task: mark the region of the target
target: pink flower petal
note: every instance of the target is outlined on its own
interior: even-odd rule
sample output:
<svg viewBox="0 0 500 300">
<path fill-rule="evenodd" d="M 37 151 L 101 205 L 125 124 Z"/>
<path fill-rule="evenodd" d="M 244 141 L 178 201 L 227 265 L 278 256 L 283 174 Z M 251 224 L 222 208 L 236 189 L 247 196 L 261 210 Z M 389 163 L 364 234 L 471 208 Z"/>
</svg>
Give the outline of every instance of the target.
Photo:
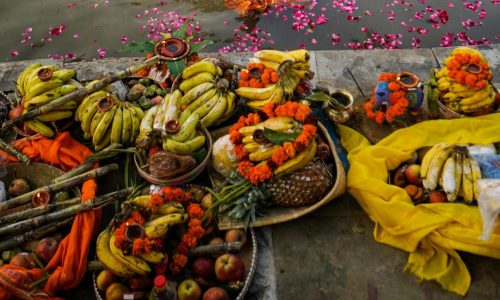
<svg viewBox="0 0 500 300">
<path fill-rule="evenodd" d="M 11 57 L 15 57 L 19 55 L 18 51 L 16 50 L 14 50 L 10 52 Z"/>
</svg>

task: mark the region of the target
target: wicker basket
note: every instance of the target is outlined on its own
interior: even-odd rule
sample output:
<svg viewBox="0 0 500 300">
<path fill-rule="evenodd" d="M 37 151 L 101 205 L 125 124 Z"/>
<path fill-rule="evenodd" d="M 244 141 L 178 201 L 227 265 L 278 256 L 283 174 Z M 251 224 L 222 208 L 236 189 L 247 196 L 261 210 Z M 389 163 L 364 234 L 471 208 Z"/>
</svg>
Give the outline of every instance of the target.
<svg viewBox="0 0 500 300">
<path fill-rule="evenodd" d="M 258 217 L 256 221 L 250 224 L 251 227 L 259 227 L 286 222 L 303 216 L 313 211 L 326 204 L 335 198 L 343 194 L 346 190 L 347 179 L 345 171 L 336 151 L 336 147 L 331 138 L 328 134 L 326 128 L 319 122 L 318 127 L 326 138 L 333 154 L 335 165 L 335 183 L 327 194 L 321 199 L 313 205 L 302 207 L 294 207 L 290 208 L 286 207 L 274 207 L 267 209 L 267 215 L 260 217 Z M 226 230 L 234 228 L 244 228 L 243 224 L 230 219 L 226 216 L 219 216 L 219 221 L 218 226 L 220 230 Z"/>
<path fill-rule="evenodd" d="M 452 119 L 459 118 L 470 117 L 467 115 L 461 114 L 452 110 L 446 106 L 439 100 L 438 99 L 438 103 L 439 111 L 444 118 L 447 119 Z M 492 84 L 493 89 L 497 94 L 498 92 L 498 90 Z M 499 111 L 499 107 L 495 107 L 495 111 Z"/>
<path fill-rule="evenodd" d="M 255 232 L 251 227 L 249 230 L 250 235 L 248 246 L 243 249 L 238 255 L 242 260 L 245 265 L 245 271 L 246 273 L 244 277 L 244 285 L 235 299 L 238 300 L 243 300 L 250 286 L 255 272 L 257 261 L 257 250 L 258 246 Z M 97 284 L 96 280 L 97 276 L 97 272 L 93 272 L 92 277 L 94 292 L 97 300 L 105 300 L 105 296 L 97 290 Z"/>
</svg>

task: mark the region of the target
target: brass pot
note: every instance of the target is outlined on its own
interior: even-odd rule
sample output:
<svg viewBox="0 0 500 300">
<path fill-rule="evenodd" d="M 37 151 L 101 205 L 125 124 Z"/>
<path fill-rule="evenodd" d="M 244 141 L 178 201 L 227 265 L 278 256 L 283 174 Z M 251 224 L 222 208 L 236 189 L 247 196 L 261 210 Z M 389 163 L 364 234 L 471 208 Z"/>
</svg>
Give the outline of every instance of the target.
<svg viewBox="0 0 500 300">
<path fill-rule="evenodd" d="M 349 121 L 353 112 L 354 97 L 348 90 L 340 88 L 335 88 L 332 83 L 321 81 L 317 83 L 317 89 L 326 93 L 332 98 L 330 101 L 325 101 L 322 106 L 328 118 L 334 122 L 338 123 L 343 124 Z"/>
</svg>

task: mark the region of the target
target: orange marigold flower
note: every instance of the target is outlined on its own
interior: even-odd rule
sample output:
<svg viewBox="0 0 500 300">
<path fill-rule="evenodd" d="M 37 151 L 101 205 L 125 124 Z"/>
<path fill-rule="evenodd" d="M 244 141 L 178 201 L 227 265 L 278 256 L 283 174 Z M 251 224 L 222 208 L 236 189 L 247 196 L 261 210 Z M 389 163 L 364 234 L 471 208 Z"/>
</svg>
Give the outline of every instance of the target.
<svg viewBox="0 0 500 300">
<path fill-rule="evenodd" d="M 285 142 L 283 145 L 283 146 L 285 150 L 286 155 L 290 158 L 292 158 L 296 156 L 296 151 L 291 142 Z"/>
<path fill-rule="evenodd" d="M 381 73 L 381 75 L 379 77 L 379 81 L 386 81 L 388 82 L 395 81 L 397 77 L 397 74 L 393 73 Z"/>
<path fill-rule="evenodd" d="M 382 124 L 384 122 L 385 118 L 385 116 L 383 112 L 381 111 L 377 111 L 375 115 L 375 120 L 377 124 Z"/>
<path fill-rule="evenodd" d="M 193 219 L 202 219 L 204 214 L 202 207 L 199 204 L 195 203 L 191 203 L 188 207 L 187 211 L 190 218 Z"/>
<path fill-rule="evenodd" d="M 247 69 L 250 70 L 255 68 L 259 69 L 263 71 L 265 69 L 265 65 L 262 63 L 251 63 L 247 65 Z"/>
<path fill-rule="evenodd" d="M 271 68 L 266 67 L 264 70 L 264 74 L 269 74 L 269 75 L 273 73 L 274 72 L 276 72 Z M 262 79 L 262 76 L 261 77 Z"/>
<path fill-rule="evenodd" d="M 481 61 L 480 57 L 476 55 L 472 55 L 469 60 L 469 63 L 474 64 L 479 64 Z"/>
<path fill-rule="evenodd" d="M 474 86 L 478 79 L 478 77 L 476 75 L 472 74 L 468 74 L 467 76 L 466 74 L 465 81 L 466 85 L 471 86 L 471 87 Z"/>
<path fill-rule="evenodd" d="M 235 148 L 235 152 L 236 156 L 238 159 L 240 161 L 245 159 L 248 158 L 249 154 L 244 150 L 244 145 L 242 144 L 238 144 Z"/>
<path fill-rule="evenodd" d="M 250 82 L 247 80 L 240 80 L 239 83 L 239 87 L 248 87 L 250 86 Z"/>
<path fill-rule="evenodd" d="M 246 178 L 250 176 L 250 173 L 253 166 L 253 163 L 252 163 L 248 161 L 243 161 L 238 164 L 238 171 L 242 176 Z"/>
<path fill-rule="evenodd" d="M 192 248 L 196 247 L 197 243 L 197 239 L 195 237 L 188 234 L 184 234 L 182 237 L 182 241 L 188 246 L 186 247 Z"/>
<path fill-rule="evenodd" d="M 272 73 L 271 74 L 271 82 L 273 83 L 277 83 L 279 81 L 279 77 L 277 73 L 278 72 L 274 72 Z"/>
<path fill-rule="evenodd" d="M 240 71 L 240 78 L 245 81 L 248 81 L 251 77 L 249 71 L 246 69 L 244 69 Z"/>
<path fill-rule="evenodd" d="M 174 254 L 172 257 L 172 262 L 170 265 L 170 269 L 173 274 L 177 274 L 181 272 L 182 268 L 187 264 L 188 260 L 187 256 L 186 256 L 182 254 Z"/>
<path fill-rule="evenodd" d="M 400 90 L 401 86 L 400 84 L 394 81 L 392 82 L 390 82 L 388 86 L 389 90 L 390 90 L 394 92 Z"/>
<path fill-rule="evenodd" d="M 139 224 L 143 224 L 145 221 L 141 214 L 138 211 L 134 210 L 131 214 L 130 216 L 134 222 Z"/>
<path fill-rule="evenodd" d="M 262 112 L 264 112 L 267 116 L 268 118 L 272 118 L 276 115 L 274 113 L 275 103 L 271 102 L 267 104 L 262 108 Z"/>
<path fill-rule="evenodd" d="M 154 213 L 157 211 L 158 207 L 164 204 L 164 198 L 159 194 L 154 194 L 152 195 L 151 195 L 150 199 L 147 203 L 146 205 L 151 208 L 152 213 Z"/>
<path fill-rule="evenodd" d="M 312 113 L 312 111 L 309 106 L 305 105 L 300 105 L 295 114 L 295 119 L 300 122 L 304 122 L 308 116 Z"/>
<path fill-rule="evenodd" d="M 450 59 L 446 66 L 450 70 L 458 70 L 461 66 L 460 62 L 457 59 L 453 58 L 454 59 Z"/>
<path fill-rule="evenodd" d="M 284 147 L 280 147 L 272 154 L 271 159 L 275 164 L 279 166 L 283 165 L 285 161 L 289 158 Z"/>
<path fill-rule="evenodd" d="M 481 80 L 477 82 L 476 82 L 474 86 L 475 89 L 478 90 L 484 89 L 487 85 L 489 83 L 485 80 Z"/>
</svg>

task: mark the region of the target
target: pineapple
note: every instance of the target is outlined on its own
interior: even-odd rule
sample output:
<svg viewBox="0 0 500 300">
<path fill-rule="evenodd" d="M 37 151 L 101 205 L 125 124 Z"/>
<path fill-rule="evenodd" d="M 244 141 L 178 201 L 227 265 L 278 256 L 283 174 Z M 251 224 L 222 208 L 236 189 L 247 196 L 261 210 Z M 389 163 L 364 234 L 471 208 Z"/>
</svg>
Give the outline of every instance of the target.
<svg viewBox="0 0 500 300">
<path fill-rule="evenodd" d="M 290 174 L 279 178 L 273 179 L 267 186 L 272 195 L 271 200 L 274 203 L 281 206 L 304 206 L 313 204 L 320 200 L 331 187 L 333 185 L 334 179 L 331 173 L 322 160 L 315 160 L 308 163 L 305 167 Z"/>
</svg>

